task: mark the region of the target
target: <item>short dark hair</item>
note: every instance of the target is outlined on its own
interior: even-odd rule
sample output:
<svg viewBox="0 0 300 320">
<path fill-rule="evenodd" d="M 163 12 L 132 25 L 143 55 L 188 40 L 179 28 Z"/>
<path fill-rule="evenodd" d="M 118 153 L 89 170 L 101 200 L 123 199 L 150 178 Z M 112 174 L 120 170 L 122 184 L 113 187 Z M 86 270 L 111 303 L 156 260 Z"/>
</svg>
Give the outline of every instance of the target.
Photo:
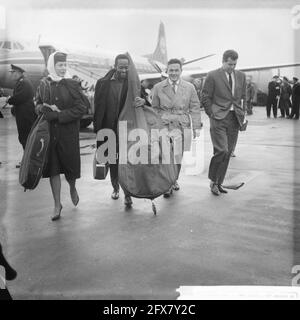
<svg viewBox="0 0 300 320">
<path fill-rule="evenodd" d="M 169 66 L 171 64 L 179 64 L 181 69 L 182 69 L 182 61 L 181 60 L 176 58 L 173 58 L 169 60 L 167 64 Z"/>
<path fill-rule="evenodd" d="M 223 54 L 223 60 L 221 61 L 225 62 L 229 59 L 227 58 L 231 58 L 233 60 L 237 60 L 238 58 L 238 53 L 236 51 L 232 50 L 226 50 Z"/>
<path fill-rule="evenodd" d="M 124 59 L 128 60 L 129 63 L 129 58 L 126 54 L 120 54 L 116 56 L 115 59 L 115 68 L 117 65 L 117 61 L 123 59 Z"/>
</svg>

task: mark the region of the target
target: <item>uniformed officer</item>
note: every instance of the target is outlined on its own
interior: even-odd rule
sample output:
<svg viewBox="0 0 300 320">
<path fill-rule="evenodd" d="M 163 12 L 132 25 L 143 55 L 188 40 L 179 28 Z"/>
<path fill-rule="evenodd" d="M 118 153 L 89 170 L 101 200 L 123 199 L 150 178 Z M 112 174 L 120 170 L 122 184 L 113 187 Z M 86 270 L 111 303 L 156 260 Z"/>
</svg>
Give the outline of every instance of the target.
<svg viewBox="0 0 300 320">
<path fill-rule="evenodd" d="M 277 111 L 278 107 L 277 107 L 280 96 L 280 87 L 279 76 L 275 75 L 272 79 L 272 80 L 268 85 L 268 97 L 266 109 L 267 111 L 267 117 L 270 118 L 271 111 L 271 107 L 273 110 L 273 114 L 274 118 L 277 118 Z"/>
<path fill-rule="evenodd" d="M 252 78 L 251 76 L 247 76 L 246 79 L 246 101 L 247 111 L 247 115 L 252 115 L 253 113 L 253 102 L 255 95 L 255 87 L 253 81 L 252 83 Z"/>
<path fill-rule="evenodd" d="M 29 79 L 25 77 L 24 72 L 26 72 L 22 68 L 12 64 L 10 72 L 11 72 L 13 78 L 16 82 L 15 87 L 13 91 L 13 95 L 7 99 L 7 104 L 13 105 L 12 110 L 12 114 L 15 116 L 16 120 L 19 141 L 25 150 L 26 141 L 32 126 L 35 121 L 37 116 L 35 112 L 35 108 L 33 100 L 34 94 L 33 87 Z"/>
<path fill-rule="evenodd" d="M 293 81 L 292 96 L 292 111 L 290 117 L 290 119 L 299 119 L 299 115 L 300 99 L 300 85 L 299 80 L 297 77 L 293 77 Z"/>
<path fill-rule="evenodd" d="M 279 104 L 282 118 L 286 117 L 289 118 L 289 109 L 292 108 L 292 104 L 291 103 L 290 98 L 292 94 L 292 89 L 289 83 L 289 81 L 287 77 L 283 77 L 283 80 L 281 86 L 280 100 Z"/>
</svg>

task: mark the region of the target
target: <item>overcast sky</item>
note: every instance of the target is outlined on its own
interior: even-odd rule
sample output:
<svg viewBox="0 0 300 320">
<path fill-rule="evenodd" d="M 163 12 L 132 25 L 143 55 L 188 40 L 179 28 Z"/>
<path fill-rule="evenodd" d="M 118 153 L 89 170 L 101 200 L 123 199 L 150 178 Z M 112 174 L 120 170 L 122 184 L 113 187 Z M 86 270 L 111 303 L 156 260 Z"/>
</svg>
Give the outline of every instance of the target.
<svg viewBox="0 0 300 320">
<path fill-rule="evenodd" d="M 140 55 L 153 52 L 157 39 L 159 22 L 164 21 L 166 31 L 168 57 L 183 57 L 190 59 L 212 53 L 218 53 L 216 57 L 208 59 L 198 64 L 204 68 L 214 68 L 220 64 L 221 54 L 224 50 L 231 48 L 235 49 L 240 53 L 239 65 L 244 66 L 291 62 L 295 60 L 294 53 L 294 31 L 291 25 L 291 8 L 229 8 L 201 8 L 177 9 L 170 7 L 170 9 L 123 8 L 105 9 L 40 9 L 28 7 L 19 8 L 15 6 L 6 10 L 6 34 L 11 37 L 31 39 L 37 40 L 40 34 L 43 42 L 52 42 L 76 45 L 86 49 L 93 48 L 97 45 L 105 49 L 119 52 L 128 51 L 132 54 Z"/>
</svg>

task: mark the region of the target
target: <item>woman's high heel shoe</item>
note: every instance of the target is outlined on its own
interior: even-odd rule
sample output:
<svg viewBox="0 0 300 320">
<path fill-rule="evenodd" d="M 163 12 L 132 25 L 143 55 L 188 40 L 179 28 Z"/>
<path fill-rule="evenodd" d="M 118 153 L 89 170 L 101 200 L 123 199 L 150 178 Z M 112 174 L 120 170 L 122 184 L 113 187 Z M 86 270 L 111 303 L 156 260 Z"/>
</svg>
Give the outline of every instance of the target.
<svg viewBox="0 0 300 320">
<path fill-rule="evenodd" d="M 79 202 L 79 197 L 76 189 L 75 188 L 74 192 L 70 192 L 72 203 L 75 205 L 73 206 L 77 206 L 77 205 Z"/>
<path fill-rule="evenodd" d="M 61 204 L 58 214 L 56 214 L 53 216 L 51 218 L 52 221 L 55 221 L 60 219 L 60 217 L 63 206 Z"/>
</svg>

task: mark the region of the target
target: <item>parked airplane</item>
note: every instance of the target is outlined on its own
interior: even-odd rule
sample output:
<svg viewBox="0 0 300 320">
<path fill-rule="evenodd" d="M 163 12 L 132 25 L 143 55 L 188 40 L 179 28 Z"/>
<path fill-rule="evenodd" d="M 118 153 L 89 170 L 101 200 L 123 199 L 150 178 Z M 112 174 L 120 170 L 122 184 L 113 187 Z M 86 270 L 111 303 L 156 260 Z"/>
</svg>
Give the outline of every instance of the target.
<svg viewBox="0 0 300 320">
<path fill-rule="evenodd" d="M 18 41 L 10 41 L 5 39 L 0 42 L 0 87 L 13 89 L 15 83 L 9 72 L 11 63 L 17 65 L 23 68 L 35 87 L 37 86 L 41 78 L 46 75 L 46 70 L 45 66 L 47 62 L 49 55 L 57 49 L 61 50 L 68 53 L 68 71 L 71 76 L 76 76 L 83 80 L 82 83 L 83 87 L 88 89 L 89 92 L 93 92 L 97 80 L 106 74 L 109 69 L 114 65 L 114 59 L 117 53 L 106 51 L 101 49 L 87 52 L 79 52 L 77 49 L 75 53 L 69 50 L 51 45 L 41 45 L 35 50 L 29 50 Z M 161 72 L 165 70 L 167 61 L 167 55 L 165 31 L 163 23 L 160 23 L 157 43 L 154 53 L 142 57 L 136 56 L 132 56 L 136 67 L 139 74 L 143 76 L 148 75 L 156 75 L 156 81 L 160 78 Z M 91 122 L 93 111 L 92 109 L 89 115 L 84 116 L 83 127 Z M 205 56 L 188 61 L 183 61 L 184 65 L 207 58 L 214 54 L 210 54 Z"/>
<path fill-rule="evenodd" d="M 100 49 L 92 52 L 80 52 L 76 49 L 76 53 L 64 48 L 56 48 L 52 45 L 41 45 L 35 50 L 28 50 L 18 41 L 1 40 L 0 43 L 0 87 L 9 88 L 13 88 L 14 84 L 9 74 L 10 64 L 15 64 L 26 70 L 27 78 L 28 76 L 36 87 L 39 81 L 45 74 L 45 64 L 50 54 L 56 49 L 62 50 L 68 54 L 68 69 L 71 76 L 76 75 L 85 81 L 85 87 L 93 88 L 97 79 L 101 77 L 113 66 L 116 53 L 111 52 Z M 166 41 L 165 32 L 163 23 L 160 23 L 159 32 L 156 48 L 153 54 L 147 55 L 143 57 L 137 56 L 133 56 L 135 65 L 139 74 L 152 74 L 160 72 L 165 69 L 167 60 Z M 212 54 L 195 59 L 191 61 L 185 61 L 184 64 L 186 64 L 204 59 L 214 55 Z"/>
<path fill-rule="evenodd" d="M 0 43 L 0 87 L 5 88 L 14 88 L 14 83 L 9 72 L 10 68 L 10 64 L 15 64 L 21 67 L 25 70 L 27 75 L 32 81 L 34 86 L 37 86 L 38 82 L 45 74 L 45 64 L 49 56 L 56 48 L 51 45 L 41 45 L 35 50 L 28 50 L 23 46 L 21 42 L 15 41 L 2 40 Z M 101 77 L 113 66 L 116 53 L 100 50 L 85 52 L 76 51 L 76 53 L 64 50 L 68 55 L 68 69 L 71 76 L 76 75 L 83 80 L 83 85 L 92 92 L 97 79 Z M 157 43 L 155 50 L 152 54 L 142 57 L 132 56 L 141 80 L 146 79 L 153 83 L 161 80 L 161 75 L 166 69 L 166 65 L 168 60 L 165 31 L 162 21 L 159 27 L 159 31 Z M 252 75 L 253 81 L 259 90 L 266 91 L 266 87 L 271 75 L 272 69 L 300 66 L 300 63 L 288 63 L 283 64 L 264 66 L 251 66 L 238 69 Z M 191 80 L 195 78 L 204 78 L 210 70 L 206 70 L 198 68 L 193 70 L 183 70 L 182 77 L 187 80 Z M 214 54 L 210 54 L 205 56 L 188 61 L 182 60 L 185 65 L 207 58 Z M 63 51 L 63 48 L 58 49 Z"/>
</svg>

